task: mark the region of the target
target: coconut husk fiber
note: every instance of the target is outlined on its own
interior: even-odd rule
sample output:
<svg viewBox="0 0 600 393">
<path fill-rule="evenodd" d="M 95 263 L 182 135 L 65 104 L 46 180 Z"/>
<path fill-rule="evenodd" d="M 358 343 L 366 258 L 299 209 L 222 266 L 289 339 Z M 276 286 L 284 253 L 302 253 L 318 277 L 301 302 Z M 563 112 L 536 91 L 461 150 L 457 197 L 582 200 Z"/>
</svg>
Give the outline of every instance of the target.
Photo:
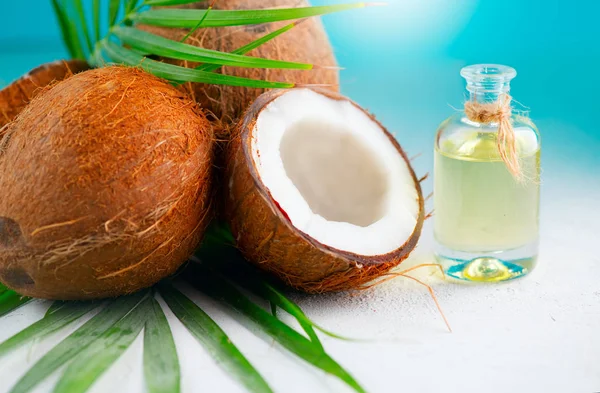
<svg viewBox="0 0 600 393">
<path fill-rule="evenodd" d="M 0 203 L 0 282 L 24 295 L 42 298 L 68 300 L 112 297 L 127 294 L 152 285 L 177 270 L 197 246 L 211 217 L 213 152 L 213 128 L 195 102 L 166 82 L 135 68 L 108 67 L 80 73 L 55 85 L 37 96 L 6 129 L 0 140 L 0 189 L 3 193 Z"/>
<path fill-rule="evenodd" d="M 75 74 L 90 68 L 86 62 L 79 60 L 63 60 L 45 64 L 34 69 L 16 81 L 6 87 L 0 91 L 0 129 L 13 120 L 36 95 L 52 84 L 63 80 Z"/>
</svg>

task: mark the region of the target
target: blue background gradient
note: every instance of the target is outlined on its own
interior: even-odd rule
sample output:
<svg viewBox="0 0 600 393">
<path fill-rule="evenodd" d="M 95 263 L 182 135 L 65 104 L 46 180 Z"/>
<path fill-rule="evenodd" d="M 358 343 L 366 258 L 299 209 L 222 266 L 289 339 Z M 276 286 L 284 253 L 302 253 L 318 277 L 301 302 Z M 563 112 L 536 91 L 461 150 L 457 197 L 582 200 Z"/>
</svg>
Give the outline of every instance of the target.
<svg viewBox="0 0 600 393">
<path fill-rule="evenodd" d="M 598 124 L 600 76 L 597 68 L 600 63 L 600 1 L 584 1 L 460 0 L 391 0 L 386 7 L 374 7 L 323 17 L 340 63 L 345 69 L 342 73 L 342 91 L 370 110 L 393 132 L 410 155 L 423 154 L 414 164 L 419 173 L 431 171 L 433 137 L 438 124 L 462 104 L 464 97 L 464 83 L 458 72 L 462 66 L 475 63 L 500 63 L 515 67 L 519 74 L 512 84 L 514 98 L 531 109 L 531 116 L 540 128 L 543 141 L 544 192 L 568 188 L 567 183 L 578 179 L 580 183 L 595 189 L 600 188 L 600 176 L 596 173 L 600 166 L 600 128 Z M 42 63 L 66 57 L 49 1 L 36 0 L 33 8 L 31 2 L 3 2 L 1 12 L 4 17 L 0 29 L 0 87 Z M 342 0 L 313 0 L 314 5 L 342 3 Z"/>
</svg>

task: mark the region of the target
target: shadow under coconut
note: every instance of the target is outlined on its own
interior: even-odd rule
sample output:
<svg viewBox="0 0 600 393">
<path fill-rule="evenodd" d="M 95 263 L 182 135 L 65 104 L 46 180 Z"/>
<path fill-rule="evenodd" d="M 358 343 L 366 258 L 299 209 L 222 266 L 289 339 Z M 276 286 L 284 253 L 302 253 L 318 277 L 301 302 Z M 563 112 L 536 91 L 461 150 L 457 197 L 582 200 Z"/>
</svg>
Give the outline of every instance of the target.
<svg viewBox="0 0 600 393">
<path fill-rule="evenodd" d="M 311 320 L 321 327 L 352 341 L 366 342 L 408 340 L 400 334 L 387 337 L 362 329 L 360 324 L 349 326 L 348 324 L 340 325 L 341 316 L 347 317 L 348 312 L 354 313 L 357 319 L 373 319 L 373 312 L 381 309 L 380 317 L 386 319 L 395 318 L 402 327 L 406 321 L 413 324 L 420 319 L 429 318 L 428 324 L 436 326 L 435 331 L 448 332 L 444 327 L 444 319 L 427 289 L 421 282 L 436 288 L 446 287 L 440 268 L 432 264 L 433 257 L 426 255 L 416 255 L 411 257 L 385 276 L 370 284 L 368 289 L 318 294 L 309 294 L 284 286 L 280 281 L 269 275 L 262 272 L 245 260 L 235 248 L 222 245 L 218 247 L 204 247 L 197 255 L 196 262 L 200 262 L 218 271 L 233 282 L 246 282 L 254 280 L 261 280 L 269 283 L 301 308 Z M 294 318 L 281 310 L 277 317 L 289 324 L 296 325 Z M 443 290 L 442 300 L 446 298 L 447 291 Z M 244 291 L 249 297 L 254 298 L 249 292 Z M 408 271 L 407 276 L 400 275 Z"/>
</svg>

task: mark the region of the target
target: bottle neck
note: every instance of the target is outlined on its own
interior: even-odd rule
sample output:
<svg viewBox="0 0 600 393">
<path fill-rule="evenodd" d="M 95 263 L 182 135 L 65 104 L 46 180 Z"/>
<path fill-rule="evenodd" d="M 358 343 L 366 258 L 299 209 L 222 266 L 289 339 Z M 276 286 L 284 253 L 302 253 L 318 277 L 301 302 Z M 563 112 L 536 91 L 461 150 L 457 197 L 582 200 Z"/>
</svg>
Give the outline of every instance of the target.
<svg viewBox="0 0 600 393">
<path fill-rule="evenodd" d="M 467 81 L 467 88 L 466 86 L 468 100 L 473 102 L 484 103 L 493 103 L 499 101 L 499 99 L 505 95 L 510 93 L 510 82 L 504 82 L 486 83 L 471 81 Z"/>
<path fill-rule="evenodd" d="M 516 76 L 516 72 L 513 68 L 501 65 L 485 64 L 479 64 L 466 67 L 461 70 L 461 75 L 466 79 L 466 88 L 468 93 L 469 101 L 484 104 L 497 102 L 504 97 L 510 92 L 510 82 Z"/>
</svg>

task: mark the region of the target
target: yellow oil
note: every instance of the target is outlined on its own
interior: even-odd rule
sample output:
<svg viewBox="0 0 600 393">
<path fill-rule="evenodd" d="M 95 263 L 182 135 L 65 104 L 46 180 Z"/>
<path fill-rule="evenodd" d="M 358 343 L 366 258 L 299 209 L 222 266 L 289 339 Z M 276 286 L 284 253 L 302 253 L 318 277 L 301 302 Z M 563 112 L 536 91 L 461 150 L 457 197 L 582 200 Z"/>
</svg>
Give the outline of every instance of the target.
<svg viewBox="0 0 600 393">
<path fill-rule="evenodd" d="M 434 230 L 436 241 L 449 249 L 472 253 L 490 253 L 516 249 L 536 241 L 538 236 L 540 152 L 537 141 L 530 138 L 531 134 L 517 134 L 517 142 L 518 150 L 523 153 L 520 158 L 525 181 L 519 182 L 509 172 L 500 157 L 496 141 L 497 133 L 489 132 L 474 132 L 462 136 L 459 140 L 445 139 L 436 146 L 434 168 L 434 199 L 435 207 Z"/>
</svg>

